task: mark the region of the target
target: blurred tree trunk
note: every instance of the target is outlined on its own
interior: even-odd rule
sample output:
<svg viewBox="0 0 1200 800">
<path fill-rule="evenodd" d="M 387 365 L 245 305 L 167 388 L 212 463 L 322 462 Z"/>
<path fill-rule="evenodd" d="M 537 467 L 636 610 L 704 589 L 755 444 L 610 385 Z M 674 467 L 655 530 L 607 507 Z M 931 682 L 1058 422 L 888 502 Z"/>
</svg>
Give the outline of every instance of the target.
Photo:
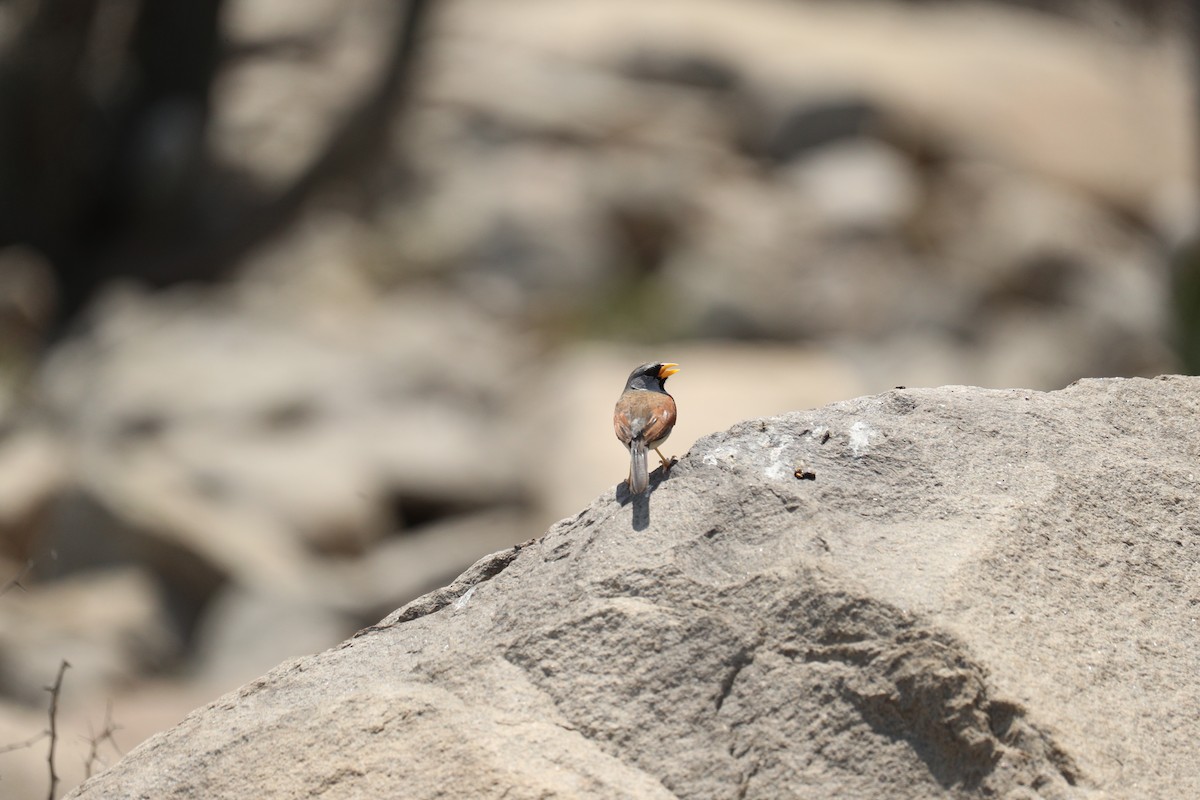
<svg viewBox="0 0 1200 800">
<path fill-rule="evenodd" d="M 152 286 L 220 277 L 254 245 L 286 228 L 312 196 L 331 181 L 354 173 L 379 153 L 409 75 L 428 0 L 395 4 L 395 28 L 385 69 L 331 134 L 322 149 L 281 188 L 271 192 L 246 179 L 216 180 L 231 167 L 214 163 L 207 149 L 211 91 L 230 50 L 220 28 L 223 0 L 128 0 L 118 5 L 89 0 L 40 0 L 34 3 L 14 41 L 0 56 L 0 245 L 31 245 L 51 262 L 59 288 L 59 332 L 76 317 L 102 284 L 119 275 L 133 276 Z M 134 14 L 125 31 L 114 33 L 114 8 Z"/>
<path fill-rule="evenodd" d="M 78 81 L 97 7 L 95 0 L 49 0 L 40 4 L 9 51 L 0 55 L 0 245 L 24 241 L 37 244 L 49 241 L 78 213 L 78 204 L 67 190 L 78 158 L 80 131 L 87 117 L 86 100 Z"/>
<path fill-rule="evenodd" d="M 1194 220 L 1191 239 L 1178 248 L 1171 258 L 1173 331 L 1182 371 L 1194 375 L 1200 374 L 1200 239 L 1196 230 L 1200 224 L 1200 220 Z M 1182 12 L 1191 42 L 1191 60 L 1194 113 L 1193 120 L 1197 160 L 1200 164 L 1200 9 L 1193 3 L 1186 6 Z"/>
<path fill-rule="evenodd" d="M 94 0 L 42 0 L 0 66 L 0 244 L 24 243 L 42 252 L 55 267 L 62 318 L 76 314 L 101 283 L 122 272 L 125 259 L 136 275 L 156 284 L 178 276 L 162 273 L 166 261 L 138 255 L 169 254 L 172 242 L 185 230 L 196 176 L 202 168 L 209 93 L 219 62 L 221 0 L 161 3 L 150 0 L 141 4 L 123 53 L 96 54 L 99 4 Z M 98 56 L 114 59 L 109 66 L 116 71 L 109 87 L 97 89 L 91 79 Z"/>
</svg>

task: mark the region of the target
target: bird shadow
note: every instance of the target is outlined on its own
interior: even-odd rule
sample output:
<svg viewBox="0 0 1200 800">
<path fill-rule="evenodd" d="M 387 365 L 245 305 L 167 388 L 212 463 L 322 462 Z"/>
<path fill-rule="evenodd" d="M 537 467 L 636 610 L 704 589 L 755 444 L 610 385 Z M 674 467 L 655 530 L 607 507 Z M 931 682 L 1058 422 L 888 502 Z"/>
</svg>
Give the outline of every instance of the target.
<svg viewBox="0 0 1200 800">
<path fill-rule="evenodd" d="M 669 476 L 661 467 L 650 473 L 650 481 L 647 490 L 636 495 L 630 491 L 627 482 L 620 482 L 616 488 L 616 499 L 621 506 L 632 505 L 632 510 L 631 524 L 634 531 L 645 531 L 650 525 L 650 496 L 661 483 Z M 677 463 L 677 459 L 672 459 L 672 466 Z"/>
<path fill-rule="evenodd" d="M 632 528 L 636 531 L 645 531 L 649 526 L 650 518 L 649 501 L 650 489 L 638 495 L 631 495 L 632 499 Z"/>
</svg>

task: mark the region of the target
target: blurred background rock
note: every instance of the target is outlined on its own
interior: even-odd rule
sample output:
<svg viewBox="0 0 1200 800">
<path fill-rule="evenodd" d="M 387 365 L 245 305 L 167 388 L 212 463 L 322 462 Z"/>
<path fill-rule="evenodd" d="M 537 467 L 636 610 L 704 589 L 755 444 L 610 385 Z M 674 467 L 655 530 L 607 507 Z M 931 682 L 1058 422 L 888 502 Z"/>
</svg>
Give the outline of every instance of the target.
<svg viewBox="0 0 1200 800">
<path fill-rule="evenodd" d="M 492 551 L 537 535 L 625 477 L 627 459 L 611 434 L 611 405 L 634 364 L 659 358 L 683 364 L 671 386 L 683 412 L 669 452 L 732 422 L 903 385 L 969 384 L 1054 389 L 1081 377 L 1147 375 L 1198 368 L 1200 284 L 1192 243 L 1197 227 L 1195 24 L 1184 1 L 823 2 L 748 0 L 446 0 L 234 0 L 168 4 L 136 0 L 0 2 L 0 587 L 0 747 L 45 729 L 46 692 L 61 659 L 70 660 L 58 716 L 63 790 L 117 755 L 106 741 L 88 758 L 109 702 L 123 749 L 286 658 L 328 647 Z M 0 795 L 45 796 L 45 741 L 0 755 Z"/>
</svg>

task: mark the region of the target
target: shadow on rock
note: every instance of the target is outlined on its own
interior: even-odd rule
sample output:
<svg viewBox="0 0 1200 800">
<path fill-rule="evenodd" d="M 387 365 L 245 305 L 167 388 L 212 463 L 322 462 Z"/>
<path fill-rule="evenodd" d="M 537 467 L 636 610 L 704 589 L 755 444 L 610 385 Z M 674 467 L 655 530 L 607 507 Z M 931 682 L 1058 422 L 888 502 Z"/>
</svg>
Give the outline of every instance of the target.
<svg viewBox="0 0 1200 800">
<path fill-rule="evenodd" d="M 630 492 L 627 482 L 622 482 L 616 486 L 616 500 L 621 506 L 632 505 L 632 511 L 631 528 L 636 531 L 643 531 L 648 528 L 650 520 L 649 504 L 650 490 L 639 494 Z"/>
<path fill-rule="evenodd" d="M 660 468 L 650 473 L 650 484 L 645 492 L 638 494 L 631 493 L 627 482 L 622 482 L 617 485 L 615 494 L 617 502 L 623 507 L 632 503 L 632 511 L 631 528 L 636 531 L 645 531 L 650 525 L 650 498 L 656 488 L 666 480 L 669 475 Z M 671 462 L 677 464 L 677 458 Z"/>
</svg>

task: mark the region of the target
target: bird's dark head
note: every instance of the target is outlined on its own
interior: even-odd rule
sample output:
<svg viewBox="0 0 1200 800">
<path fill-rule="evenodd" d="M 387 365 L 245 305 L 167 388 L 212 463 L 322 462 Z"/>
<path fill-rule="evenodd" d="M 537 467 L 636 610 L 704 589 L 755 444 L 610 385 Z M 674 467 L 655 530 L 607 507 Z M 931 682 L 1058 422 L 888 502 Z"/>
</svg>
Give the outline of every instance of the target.
<svg viewBox="0 0 1200 800">
<path fill-rule="evenodd" d="M 641 365 L 632 372 L 627 381 L 625 390 L 665 391 L 664 386 L 666 379 L 678 372 L 678 364 L 670 362 L 654 362 Z"/>
</svg>

